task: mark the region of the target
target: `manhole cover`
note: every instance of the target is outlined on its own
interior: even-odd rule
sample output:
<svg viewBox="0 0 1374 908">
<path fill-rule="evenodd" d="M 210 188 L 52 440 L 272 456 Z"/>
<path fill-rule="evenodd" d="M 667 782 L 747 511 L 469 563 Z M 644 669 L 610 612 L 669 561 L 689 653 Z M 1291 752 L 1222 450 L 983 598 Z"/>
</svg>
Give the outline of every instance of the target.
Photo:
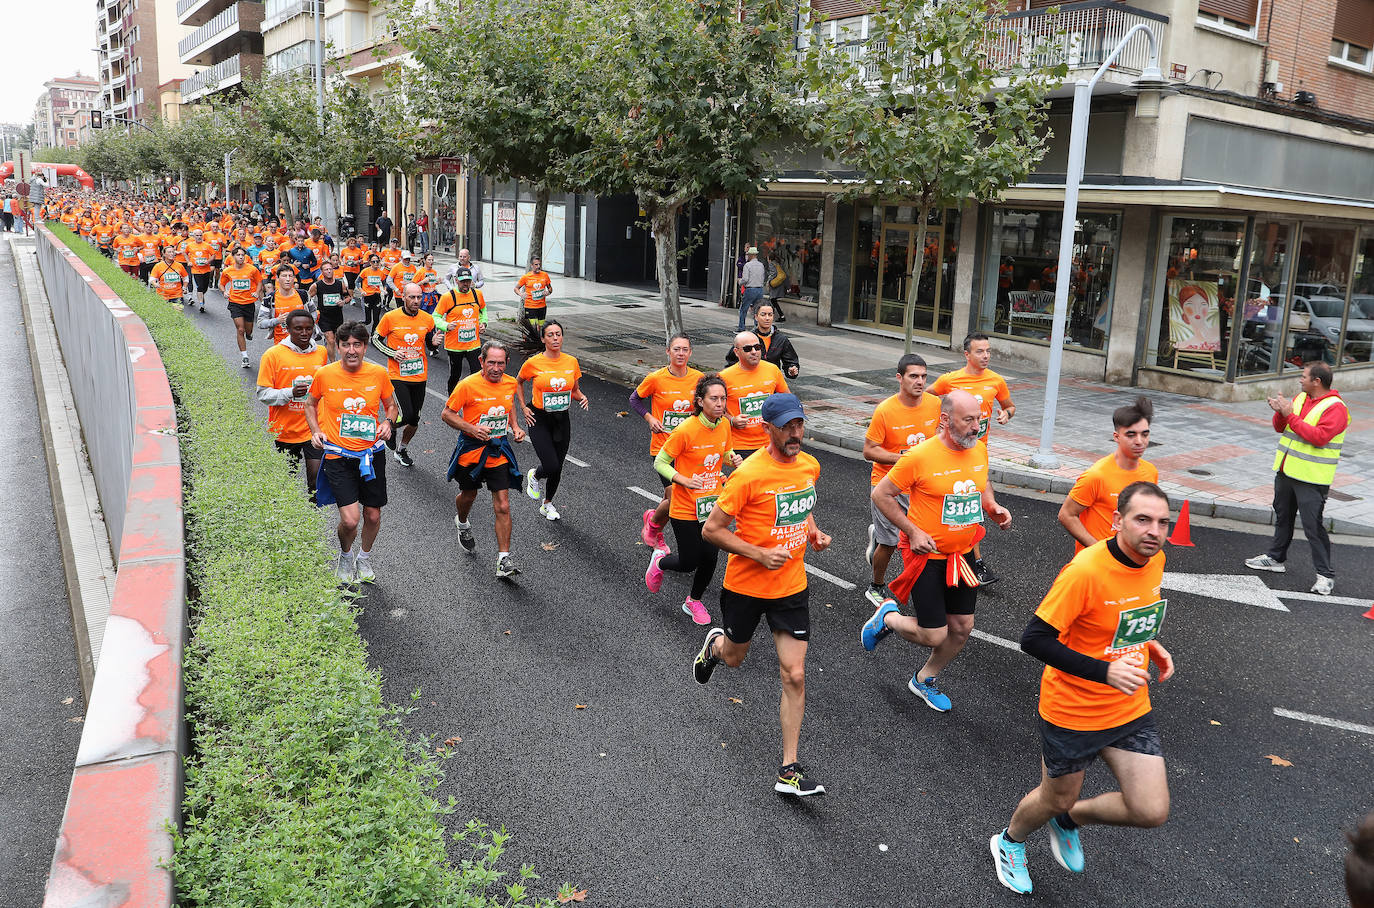
<svg viewBox="0 0 1374 908">
<path fill-rule="evenodd" d="M 1187 470 L 1187 472 L 1194 475 L 1201 476 L 1211 476 L 1214 474 L 1210 471 L 1198 468 L 1191 468 Z"/>
<path fill-rule="evenodd" d="M 1354 496 L 1347 493 L 1336 490 L 1330 490 L 1328 493 L 1328 497 L 1337 501 L 1348 502 L 1360 500 L 1359 496 Z"/>
</svg>

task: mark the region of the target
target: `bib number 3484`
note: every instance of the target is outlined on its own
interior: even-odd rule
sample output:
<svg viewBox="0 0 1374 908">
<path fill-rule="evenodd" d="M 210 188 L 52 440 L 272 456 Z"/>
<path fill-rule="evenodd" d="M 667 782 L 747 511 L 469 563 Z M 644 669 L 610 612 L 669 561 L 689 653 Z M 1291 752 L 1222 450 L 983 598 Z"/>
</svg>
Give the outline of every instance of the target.
<svg viewBox="0 0 1374 908">
<path fill-rule="evenodd" d="M 1156 638 L 1161 630 L 1167 607 L 1167 600 L 1160 600 L 1151 604 L 1119 612 L 1119 618 L 1112 645 L 1113 649 L 1124 649 L 1145 643 Z"/>
</svg>

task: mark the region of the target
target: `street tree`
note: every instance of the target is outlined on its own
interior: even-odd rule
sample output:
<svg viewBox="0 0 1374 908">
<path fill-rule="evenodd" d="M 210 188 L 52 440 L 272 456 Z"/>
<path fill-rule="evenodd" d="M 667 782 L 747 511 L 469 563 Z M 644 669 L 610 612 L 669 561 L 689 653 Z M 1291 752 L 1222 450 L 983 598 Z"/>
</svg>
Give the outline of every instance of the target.
<svg viewBox="0 0 1374 908">
<path fill-rule="evenodd" d="M 771 153 L 798 127 L 801 112 L 791 83 L 788 56 L 794 37 L 795 4 L 772 0 L 750 3 L 742 22 L 738 0 L 591 0 L 579 8 L 579 32 L 594 36 L 573 89 L 587 96 L 573 106 L 584 116 L 590 145 L 563 165 L 600 193 L 630 192 L 636 197 L 653 233 L 665 331 L 668 337 L 682 329 L 678 274 L 678 217 L 694 201 L 755 195 L 773 168 Z"/>
<path fill-rule="evenodd" d="M 1046 152 L 1046 92 L 1060 84 L 1068 71 L 1061 54 L 1052 53 L 1050 42 L 1032 47 L 999 40 L 1004 25 L 986 0 L 890 0 L 872 9 L 868 37 L 854 48 L 816 39 L 798 58 L 807 94 L 807 138 L 846 170 L 840 199 L 870 199 L 879 204 L 901 202 L 915 207 L 917 229 L 924 229 L 931 212 L 970 201 L 993 202 L 1010 186 L 1024 180 Z M 906 349 L 910 353 L 918 280 L 908 275 L 903 323 Z M 923 264 L 919 258 L 913 264 L 917 276 Z M 916 249 L 925 250 L 924 237 L 919 237 Z"/>
</svg>

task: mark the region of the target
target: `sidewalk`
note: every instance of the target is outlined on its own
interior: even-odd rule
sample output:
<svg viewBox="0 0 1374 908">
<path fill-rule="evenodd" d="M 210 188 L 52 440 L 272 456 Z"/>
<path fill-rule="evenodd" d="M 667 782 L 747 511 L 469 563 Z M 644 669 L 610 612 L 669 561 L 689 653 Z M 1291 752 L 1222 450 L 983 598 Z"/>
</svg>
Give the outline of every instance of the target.
<svg viewBox="0 0 1374 908">
<path fill-rule="evenodd" d="M 1276 442 L 1266 402 L 1219 403 L 1181 395 L 1147 392 L 1156 407 L 1148 459 L 1160 469 L 1162 487 L 1179 502 L 1188 499 L 1192 516 L 1213 516 L 1263 524 L 1272 523 L 1272 464 Z M 1061 468 L 1048 472 L 1028 466 L 1038 446 L 1044 395 L 1043 375 L 1003 366 L 994 358 L 992 367 L 1006 378 L 1018 411 L 1008 427 L 994 427 L 990 440 L 991 474 L 996 482 L 1066 494 L 1081 471 L 1112 450 L 1110 414 L 1142 392 L 1075 378 L 1061 380 L 1055 436 Z M 875 405 L 895 391 L 895 364 L 902 351 L 901 341 L 849 330 L 788 323 L 780 326 L 791 338 L 801 360 L 801 375 L 788 383 L 807 405 L 807 435 L 823 443 L 858 451 Z M 665 363 L 663 322 L 657 294 L 579 279 L 555 277 L 549 313 L 566 325 L 566 350 L 577 356 L 587 371 L 629 385 Z M 1374 440 L 1374 420 L 1362 415 L 1374 409 L 1374 390 L 1343 395 L 1355 416 L 1326 511 L 1328 527 L 1337 532 L 1374 536 L 1374 458 L 1363 457 L 1363 445 Z M 733 339 L 738 312 L 703 300 L 682 299 L 683 323 L 694 344 L 694 364 L 703 369 L 720 368 Z M 486 282 L 484 290 L 493 319 L 514 317 L 518 310 L 513 290 L 518 268 L 482 263 Z M 919 343 L 915 350 L 927 360 L 931 378 L 964 365 L 961 353 Z M 444 274 L 453 257 L 436 257 L 439 272 Z"/>
</svg>

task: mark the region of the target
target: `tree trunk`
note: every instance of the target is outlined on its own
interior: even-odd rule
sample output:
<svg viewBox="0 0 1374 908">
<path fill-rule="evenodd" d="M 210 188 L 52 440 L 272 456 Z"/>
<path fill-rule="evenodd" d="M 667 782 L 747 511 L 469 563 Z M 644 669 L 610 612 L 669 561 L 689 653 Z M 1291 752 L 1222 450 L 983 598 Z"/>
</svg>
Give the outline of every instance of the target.
<svg viewBox="0 0 1374 908">
<path fill-rule="evenodd" d="M 276 194 L 277 209 L 284 208 L 287 214 L 288 219 L 294 222 L 295 218 L 294 209 L 292 205 L 286 184 L 280 180 L 274 181 L 274 190 Z M 269 212 L 269 220 L 277 217 L 277 211 Z"/>
<path fill-rule="evenodd" d="M 680 302 L 677 261 L 677 224 L 681 205 L 663 205 L 645 206 L 650 214 L 650 222 L 654 237 L 656 256 L 656 271 L 664 317 L 665 341 L 683 330 Z"/>
<path fill-rule="evenodd" d="M 918 297 L 919 277 L 923 270 L 926 245 L 925 240 L 928 216 L 933 206 L 924 202 L 918 206 L 915 228 L 915 241 L 903 318 L 904 334 L 904 352 L 912 353 L 914 313 Z"/>
<path fill-rule="evenodd" d="M 522 265 L 528 264 L 528 260 L 536 256 L 543 258 L 544 240 L 548 208 L 551 192 L 549 187 L 541 184 L 536 189 L 536 197 L 534 213 L 532 220 L 527 260 Z"/>
</svg>

